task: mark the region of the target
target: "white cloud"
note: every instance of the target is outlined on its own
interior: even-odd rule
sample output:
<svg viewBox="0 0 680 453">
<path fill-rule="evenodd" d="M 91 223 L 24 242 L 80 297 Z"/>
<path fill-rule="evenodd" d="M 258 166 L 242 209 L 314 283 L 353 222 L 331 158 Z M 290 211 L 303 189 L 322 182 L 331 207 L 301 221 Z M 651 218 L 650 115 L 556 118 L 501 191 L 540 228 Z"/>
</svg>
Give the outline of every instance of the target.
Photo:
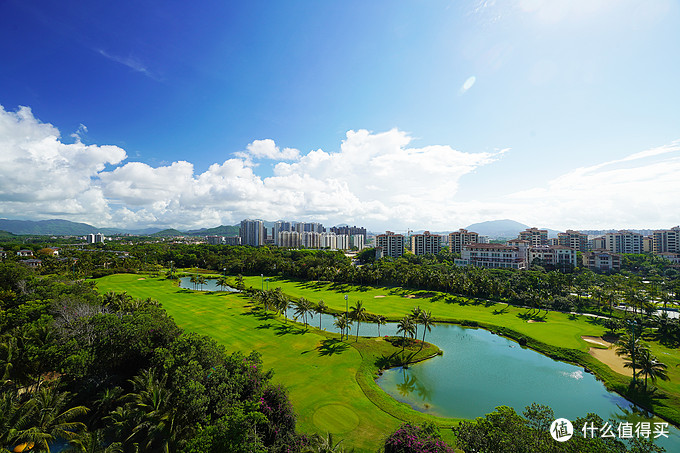
<svg viewBox="0 0 680 453">
<path fill-rule="evenodd" d="M 19 217 L 32 216 L 42 218 L 58 217 L 102 222 L 110 219 L 107 204 L 100 189 L 93 180 L 109 164 L 117 165 L 127 157 L 125 151 L 115 146 L 85 145 L 79 142 L 68 144 L 61 142 L 59 131 L 50 124 L 42 123 L 34 117 L 30 107 L 21 107 L 17 112 L 8 112 L 0 105 L 0 213 L 9 217 Z"/>
<path fill-rule="evenodd" d="M 104 57 L 110 60 L 123 65 L 152 79 L 158 81 L 160 80 L 159 77 L 152 73 L 140 60 L 135 57 L 131 55 L 124 57 L 116 55 L 111 54 L 101 49 L 98 49 L 97 52 Z"/>
<path fill-rule="evenodd" d="M 461 93 L 459 94 L 463 94 L 469 90 L 474 85 L 476 81 L 476 76 L 472 76 L 465 80 L 465 81 L 461 87 L 459 92 Z"/>
<path fill-rule="evenodd" d="M 678 201 L 677 196 L 680 191 L 680 140 L 671 144 L 631 154 L 623 158 L 572 170 L 550 181 L 546 186 L 518 192 L 508 195 L 507 201 L 525 214 L 527 219 L 544 224 L 565 228 L 614 228 L 622 226 L 643 228 L 668 227 L 677 224 Z"/>
<path fill-rule="evenodd" d="M 276 145 L 274 141 L 270 139 L 266 139 L 262 140 L 256 140 L 249 144 L 248 144 L 245 152 L 238 152 L 236 155 L 245 159 L 255 158 L 256 159 L 266 159 L 282 161 L 283 160 L 296 160 L 299 158 L 300 154 L 299 150 L 292 148 L 285 148 L 282 150 L 278 147 Z"/>
<path fill-rule="evenodd" d="M 445 145 L 411 146 L 412 137 L 397 129 L 376 133 L 365 130 L 349 131 L 336 151 L 314 150 L 302 155 L 296 150 L 278 148 L 273 140 L 254 140 L 243 152 L 198 174 L 191 162 L 179 161 L 156 168 L 140 162 L 124 162 L 127 153 L 118 147 L 62 143 L 58 129 L 35 118 L 29 108 L 23 107 L 16 112 L 7 112 L 0 106 L 0 216 L 12 218 L 63 218 L 104 226 L 197 228 L 236 223 L 245 217 L 317 221 L 330 225 L 343 222 L 365 225 L 375 230 L 417 228 L 437 230 L 455 229 L 480 220 L 511 218 L 527 223 L 558 228 L 665 227 L 677 224 L 677 195 L 680 191 L 680 141 L 591 166 L 573 169 L 543 185 L 531 185 L 532 175 L 511 175 L 507 184 L 511 189 L 519 179 L 529 189 L 508 194 L 497 193 L 492 199 L 460 199 L 457 194 L 460 183 L 481 183 L 474 180 L 474 170 L 499 160 L 507 150 L 469 154 Z M 276 159 L 273 175 L 264 177 L 257 174 L 250 158 Z"/>
</svg>

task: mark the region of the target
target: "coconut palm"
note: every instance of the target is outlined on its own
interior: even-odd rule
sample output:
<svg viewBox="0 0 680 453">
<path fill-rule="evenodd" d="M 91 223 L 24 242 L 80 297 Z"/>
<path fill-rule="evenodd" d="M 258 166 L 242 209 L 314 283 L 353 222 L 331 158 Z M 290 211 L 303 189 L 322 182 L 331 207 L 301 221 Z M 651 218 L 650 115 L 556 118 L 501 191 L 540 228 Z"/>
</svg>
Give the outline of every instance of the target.
<svg viewBox="0 0 680 453">
<path fill-rule="evenodd" d="M 49 451 L 49 444 L 54 442 L 58 438 L 69 440 L 74 438 L 80 432 L 84 431 L 87 427 L 81 422 L 72 421 L 87 413 L 88 409 L 83 406 L 77 406 L 66 409 L 68 394 L 67 392 L 58 393 L 55 389 L 43 388 L 32 397 L 35 402 L 32 409 L 33 415 L 30 428 L 25 431 L 25 440 L 34 442 L 36 451 Z"/>
<path fill-rule="evenodd" d="M 201 291 L 203 286 L 204 285 L 206 284 L 206 280 L 205 276 L 201 275 L 202 276 L 198 276 L 196 280 L 198 285 L 200 285 Z"/>
<path fill-rule="evenodd" d="M 216 283 L 219 287 L 220 285 L 221 290 L 224 291 L 224 288 L 229 285 L 227 284 L 229 283 L 227 278 L 223 276 L 221 276 L 221 277 L 217 279 Z"/>
<path fill-rule="evenodd" d="M 324 437 L 318 434 L 314 434 L 311 438 L 311 445 L 305 448 L 304 453 L 342 453 L 344 450 L 339 446 L 343 441 L 334 442 L 333 438 L 333 434 L 329 432 L 326 437 Z"/>
<path fill-rule="evenodd" d="M 353 320 L 357 321 L 357 330 L 356 341 L 358 341 L 359 329 L 361 321 L 365 321 L 367 318 L 367 313 L 362 301 L 358 300 L 355 306 L 351 307 L 350 315 Z"/>
<path fill-rule="evenodd" d="M 191 283 L 194 285 L 194 289 L 196 289 L 197 281 L 197 276 L 193 275 L 192 275 L 190 279 L 190 283 Z"/>
<path fill-rule="evenodd" d="M 412 308 L 411 312 L 409 316 L 414 326 L 415 330 L 413 336 L 414 334 L 417 339 L 418 328 L 418 324 L 420 321 L 420 315 L 422 314 L 422 310 L 419 306 L 415 306 L 417 307 Z"/>
<path fill-rule="evenodd" d="M 20 403 L 18 395 L 16 391 L 5 391 L 0 394 L 0 446 L 6 446 L 20 443 L 29 440 L 29 436 L 26 435 L 26 431 L 30 428 L 30 422 L 35 404 L 35 400 L 31 399 L 25 402 Z"/>
<path fill-rule="evenodd" d="M 106 445 L 106 440 L 101 431 L 95 431 L 94 433 L 88 432 L 84 432 L 69 442 L 71 446 L 63 451 L 67 453 L 123 453 L 123 443 L 117 442 Z"/>
<path fill-rule="evenodd" d="M 427 311 L 423 311 L 420 316 L 420 321 L 423 326 L 423 336 L 421 346 L 421 351 L 424 344 L 426 332 L 431 331 L 432 327 L 436 326 L 432 313 Z"/>
<path fill-rule="evenodd" d="M 667 365 L 659 361 L 656 357 L 652 355 L 650 349 L 641 349 L 638 358 L 638 365 L 640 369 L 640 373 L 645 375 L 644 387 L 647 391 L 647 378 L 650 377 L 653 383 L 658 379 L 664 380 L 668 380 L 669 378 L 666 373 Z"/>
<path fill-rule="evenodd" d="M 406 342 L 405 341 L 407 334 L 412 335 L 414 334 L 415 330 L 414 324 L 409 316 L 404 316 L 397 325 L 397 334 L 403 333 L 402 352 L 404 351 Z"/>
<path fill-rule="evenodd" d="M 334 326 L 338 328 L 340 330 L 341 336 L 341 341 L 343 338 L 344 331 L 347 326 L 347 318 L 343 315 L 336 317 L 336 319 L 334 323 Z"/>
<path fill-rule="evenodd" d="M 321 324 L 322 318 L 322 314 L 323 314 L 327 311 L 328 307 L 327 306 L 323 300 L 320 300 L 317 305 L 315 309 L 315 313 L 319 314 L 319 328 L 321 331 L 322 327 Z"/>
<path fill-rule="evenodd" d="M 630 362 L 625 364 L 626 367 L 632 368 L 633 376 L 633 380 L 635 383 L 636 373 L 636 361 L 642 349 L 647 349 L 647 347 L 640 342 L 639 338 L 635 338 L 635 336 L 626 334 L 620 338 L 620 340 L 615 344 L 617 345 L 616 352 L 617 355 L 628 355 Z"/>
<path fill-rule="evenodd" d="M 382 315 L 377 315 L 375 318 L 375 322 L 377 326 L 378 331 L 378 335 L 380 338 L 380 326 L 386 324 L 386 317 Z"/>
<path fill-rule="evenodd" d="M 302 317 L 304 323 L 307 327 L 307 313 L 311 313 L 312 309 L 310 301 L 303 297 L 300 297 L 294 304 L 295 311 L 294 313 L 297 320 L 298 317 Z"/>
<path fill-rule="evenodd" d="M 287 323 L 287 311 L 290 306 L 290 299 L 285 295 L 283 293 L 280 288 L 276 288 L 273 294 L 273 304 L 275 308 L 279 313 L 283 314 Z"/>
<path fill-rule="evenodd" d="M 244 280 L 242 275 L 240 274 L 238 274 L 236 278 L 236 289 L 239 291 L 243 291 L 245 288 Z"/>
</svg>

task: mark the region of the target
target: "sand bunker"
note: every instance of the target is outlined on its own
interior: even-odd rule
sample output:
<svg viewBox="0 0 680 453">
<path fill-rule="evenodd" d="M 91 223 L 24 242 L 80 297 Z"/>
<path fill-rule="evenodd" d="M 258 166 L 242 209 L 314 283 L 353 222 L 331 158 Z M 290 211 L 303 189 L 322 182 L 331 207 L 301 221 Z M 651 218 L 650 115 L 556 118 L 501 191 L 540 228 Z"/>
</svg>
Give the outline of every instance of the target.
<svg viewBox="0 0 680 453">
<path fill-rule="evenodd" d="M 412 294 L 407 294 L 409 295 L 404 295 L 403 297 L 411 299 L 416 298 L 416 296 Z"/>
<path fill-rule="evenodd" d="M 378 295 L 374 296 L 374 298 L 383 298 L 387 296 L 384 295 Z"/>
<path fill-rule="evenodd" d="M 623 356 L 618 356 L 616 353 L 616 346 L 600 337 L 588 336 L 583 336 L 581 337 L 584 341 L 608 347 L 607 349 L 595 348 L 590 348 L 589 354 L 608 366 L 614 371 L 620 374 L 627 376 L 632 377 L 632 369 L 624 367 L 624 364 L 627 363 Z"/>
<path fill-rule="evenodd" d="M 526 321 L 528 322 L 526 323 L 542 323 L 547 321 L 541 320 L 537 320 L 531 319 Z"/>
<path fill-rule="evenodd" d="M 138 280 L 144 280 L 147 278 L 142 277 L 140 278 L 136 279 Z"/>
</svg>

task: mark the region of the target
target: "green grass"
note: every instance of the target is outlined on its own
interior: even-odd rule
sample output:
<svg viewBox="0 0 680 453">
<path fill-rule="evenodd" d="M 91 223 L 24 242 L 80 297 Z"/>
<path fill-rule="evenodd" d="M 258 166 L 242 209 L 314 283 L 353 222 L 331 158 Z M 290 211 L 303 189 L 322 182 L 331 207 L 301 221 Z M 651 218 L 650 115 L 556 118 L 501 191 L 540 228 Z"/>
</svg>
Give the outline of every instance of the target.
<svg viewBox="0 0 680 453">
<path fill-rule="evenodd" d="M 374 361 L 384 354 L 388 355 L 401 350 L 390 345 L 386 341 L 360 337 L 357 343 L 352 335 L 348 341 L 340 342 L 336 334 L 321 332 L 315 327 L 303 328 L 297 324 L 272 315 L 265 315 L 259 307 L 253 307 L 248 299 L 238 294 L 201 292 L 182 289 L 167 280 L 127 274 L 119 274 L 97 279 L 99 291 L 125 291 L 132 297 L 144 298 L 151 297 L 160 301 L 179 326 L 186 330 L 209 335 L 232 350 L 261 352 L 265 367 L 274 369 L 274 380 L 288 389 L 298 417 L 298 429 L 303 432 L 324 434 L 331 432 L 344 439 L 343 445 L 362 451 L 377 451 L 385 436 L 395 430 L 404 420 L 417 421 L 434 419 L 411 410 L 405 405 L 395 401 L 381 391 L 370 376 L 362 376 L 362 386 L 357 381 L 357 373 L 360 369 L 369 374 L 378 371 Z M 364 394 L 364 388 L 369 388 L 381 403 L 381 408 Z M 422 355 L 435 353 L 438 349 L 424 349 Z M 436 420 L 450 425 L 451 421 Z"/>
<path fill-rule="evenodd" d="M 396 349 L 385 341 L 368 338 L 340 342 L 337 335 L 310 327 L 305 329 L 280 317 L 265 314 L 241 294 L 197 292 L 175 286 L 171 281 L 155 278 L 140 279 L 139 275 L 119 274 L 97 279 L 99 291 L 126 291 L 133 297 L 158 299 L 181 328 L 211 336 L 232 350 L 261 352 L 265 366 L 275 371 L 274 379 L 288 389 L 298 417 L 298 429 L 304 432 L 333 433 L 344 440 L 343 445 L 362 451 L 377 451 L 384 438 L 404 421 L 420 423 L 428 419 L 442 426 L 449 426 L 457 420 L 438 418 L 418 412 L 388 396 L 373 382 L 383 357 L 393 355 Z M 596 318 L 543 311 L 538 314 L 527 309 L 431 292 L 405 290 L 401 288 L 356 286 L 313 282 L 298 282 L 269 276 L 269 289 L 279 287 L 292 298 L 304 297 L 316 303 L 321 299 L 334 311 L 344 311 L 346 293 L 351 307 L 360 299 L 370 314 L 380 314 L 395 322 L 417 306 L 432 312 L 436 320 L 479 326 L 516 339 L 524 337 L 530 347 L 557 359 L 579 363 L 595 371 L 610 389 L 625 393 L 628 380 L 586 353 L 592 345 L 580 338 L 585 335 L 600 336 L 607 331 Z M 670 382 L 656 382 L 669 398 L 641 401 L 666 418 L 676 422 L 680 419 L 680 367 L 674 367 L 680 360 L 679 352 L 651 342 L 653 353 L 669 365 Z M 261 277 L 245 277 L 246 286 L 261 287 Z M 453 441 L 451 431 L 442 429 L 446 441 Z M 433 354 L 437 348 L 422 351 L 421 355 Z"/>
<path fill-rule="evenodd" d="M 583 365 L 593 370 L 609 389 L 619 392 L 676 424 L 680 424 L 680 354 L 677 349 L 665 347 L 647 336 L 646 341 L 657 358 L 668 365 L 669 382 L 658 380 L 655 384 L 662 392 L 651 396 L 627 394 L 628 379 L 612 370 L 586 353 L 593 345 L 580 338 L 584 336 L 600 336 L 607 332 L 599 319 L 590 316 L 541 311 L 537 317 L 535 311 L 487 301 L 482 301 L 431 291 L 408 290 L 400 287 L 373 287 L 321 282 L 299 282 L 276 277 L 269 277 L 269 288 L 281 287 L 283 292 L 293 297 L 304 297 L 314 302 L 322 299 L 332 309 L 343 312 L 346 306 L 344 297 L 347 293 L 350 308 L 360 299 L 369 313 L 382 315 L 393 321 L 398 320 L 417 306 L 432 312 L 436 320 L 479 326 L 516 339 L 524 337 L 530 340 L 527 345 L 553 358 Z M 245 286 L 261 287 L 261 277 L 244 277 Z"/>
<path fill-rule="evenodd" d="M 425 310 L 431 311 L 435 318 L 450 320 L 470 320 L 495 325 L 501 325 L 549 345 L 588 351 L 591 345 L 582 339 L 583 335 L 600 336 L 607 331 L 596 318 L 541 311 L 539 316 L 543 322 L 527 322 L 531 314 L 529 310 L 491 302 L 482 302 L 431 291 L 412 291 L 401 288 L 357 286 L 319 282 L 298 282 L 275 277 L 269 277 L 269 288 L 281 287 L 284 293 L 294 297 L 304 297 L 316 303 L 321 299 L 331 308 L 340 311 L 345 311 L 344 295 L 348 293 L 349 307 L 361 299 L 368 313 L 383 315 L 394 322 L 409 313 L 413 307 L 418 306 Z M 245 284 L 260 290 L 262 278 L 258 277 L 244 277 Z M 404 297 L 409 295 L 415 298 Z"/>
</svg>

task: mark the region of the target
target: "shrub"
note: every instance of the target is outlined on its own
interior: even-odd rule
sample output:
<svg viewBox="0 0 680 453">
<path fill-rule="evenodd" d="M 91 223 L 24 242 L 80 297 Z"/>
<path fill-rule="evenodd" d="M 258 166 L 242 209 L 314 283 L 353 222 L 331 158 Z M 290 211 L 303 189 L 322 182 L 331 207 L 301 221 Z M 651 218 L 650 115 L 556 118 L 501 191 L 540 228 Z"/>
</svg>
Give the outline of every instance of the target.
<svg viewBox="0 0 680 453">
<path fill-rule="evenodd" d="M 384 453 L 453 453 L 454 451 L 451 447 L 441 440 L 438 428 L 433 423 L 427 423 L 423 426 L 413 425 L 406 423 L 401 426 L 385 440 Z"/>
</svg>

